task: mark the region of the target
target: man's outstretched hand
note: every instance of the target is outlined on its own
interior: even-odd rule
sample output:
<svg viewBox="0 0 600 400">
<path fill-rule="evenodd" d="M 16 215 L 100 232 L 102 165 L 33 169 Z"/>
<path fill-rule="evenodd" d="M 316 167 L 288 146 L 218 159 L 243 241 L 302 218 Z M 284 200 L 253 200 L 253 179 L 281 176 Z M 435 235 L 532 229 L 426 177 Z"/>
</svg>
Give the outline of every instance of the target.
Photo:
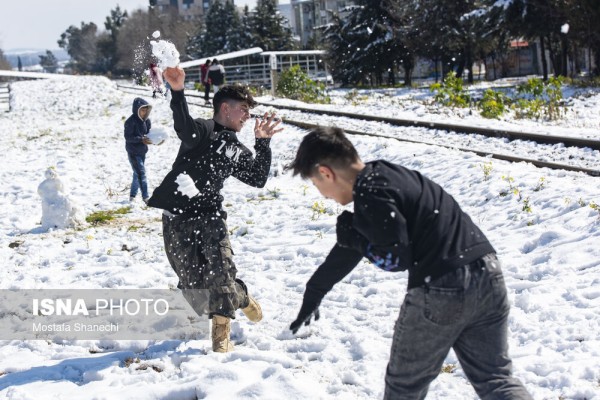
<svg viewBox="0 0 600 400">
<path fill-rule="evenodd" d="M 292 322 L 289 329 L 290 329 L 294 335 L 304 323 L 304 325 L 309 325 L 313 316 L 315 321 L 319 320 L 320 314 L 318 308 L 320 304 L 322 297 L 318 294 L 308 289 L 307 290 L 304 295 L 304 299 L 296 320 Z"/>
<path fill-rule="evenodd" d="M 168 82 L 171 87 L 171 89 L 175 91 L 179 91 L 184 89 L 185 76 L 185 72 L 181 67 L 177 66 L 178 67 L 168 67 L 164 70 L 163 75 L 164 79 Z"/>
<path fill-rule="evenodd" d="M 256 118 L 255 121 L 254 133 L 256 138 L 270 138 L 277 133 L 283 130 L 283 128 L 276 128 L 281 123 L 281 119 L 277 118 L 273 112 L 269 115 L 266 111 L 262 119 Z"/>
</svg>

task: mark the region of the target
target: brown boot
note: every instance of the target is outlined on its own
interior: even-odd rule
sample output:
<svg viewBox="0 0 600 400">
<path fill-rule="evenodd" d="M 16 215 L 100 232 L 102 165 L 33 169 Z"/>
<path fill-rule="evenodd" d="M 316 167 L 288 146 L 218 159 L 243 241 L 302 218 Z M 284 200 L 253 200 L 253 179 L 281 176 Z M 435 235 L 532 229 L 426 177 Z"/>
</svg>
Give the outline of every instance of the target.
<svg viewBox="0 0 600 400">
<path fill-rule="evenodd" d="M 248 306 L 242 309 L 243 312 L 248 319 L 253 322 L 259 322 L 263 317 L 262 311 L 260 306 L 258 302 L 254 298 L 248 294 L 249 302 Z"/>
<path fill-rule="evenodd" d="M 234 346 L 230 339 L 230 318 L 219 315 L 214 315 L 212 318 L 212 347 L 214 352 L 226 353 L 234 350 Z"/>
</svg>

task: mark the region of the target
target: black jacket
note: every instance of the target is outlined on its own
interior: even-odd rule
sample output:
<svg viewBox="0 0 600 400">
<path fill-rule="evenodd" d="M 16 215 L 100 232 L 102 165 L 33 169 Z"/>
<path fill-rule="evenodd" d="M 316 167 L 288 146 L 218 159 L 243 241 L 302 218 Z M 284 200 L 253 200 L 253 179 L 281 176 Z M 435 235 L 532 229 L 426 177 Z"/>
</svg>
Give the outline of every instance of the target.
<svg viewBox="0 0 600 400">
<path fill-rule="evenodd" d="M 208 71 L 208 77 L 213 85 L 220 86 L 224 83 L 225 75 L 223 71 L 224 71 L 224 67 L 221 66 L 221 64 L 214 64 L 212 65 L 211 65 Z"/>
<path fill-rule="evenodd" d="M 409 271 L 408 288 L 420 286 L 445 274 L 495 251 L 485 236 L 453 198 L 438 185 L 418 172 L 384 161 L 368 162 L 358 177 L 353 189 L 354 208 L 353 227 L 369 244 L 360 252 L 361 245 L 354 248 L 335 245 L 326 259 L 315 272 L 307 284 L 307 288 L 324 296 L 333 286 L 347 275 L 365 255 L 378 267 L 388 271 Z"/>
<path fill-rule="evenodd" d="M 224 182 L 230 175 L 247 184 L 256 187 L 262 187 L 266 184 L 271 162 L 270 139 L 255 139 L 256 158 L 237 138 L 235 133 L 227 130 L 213 120 L 193 119 L 190 115 L 183 91 L 173 91 L 170 105 L 173 112 L 175 130 L 181 141 L 180 149 L 171 170 L 160 185 L 156 188 L 148 202 L 149 206 L 163 209 L 175 214 L 180 214 L 192 217 L 202 213 L 220 211 L 223 199 L 220 193 Z M 191 177 L 199 193 L 191 198 L 178 191 L 179 186 L 176 181 L 179 175 L 184 173 Z"/>
<path fill-rule="evenodd" d="M 124 134 L 126 142 L 126 150 L 129 154 L 136 155 L 142 155 L 146 154 L 148 150 L 148 146 L 142 142 L 142 138 L 147 135 L 151 128 L 151 123 L 149 118 L 142 120 L 139 116 L 138 111 L 143 106 L 147 106 L 150 104 L 145 100 L 139 97 L 134 99 L 132 107 L 132 115 L 125 121 L 124 128 Z"/>
</svg>

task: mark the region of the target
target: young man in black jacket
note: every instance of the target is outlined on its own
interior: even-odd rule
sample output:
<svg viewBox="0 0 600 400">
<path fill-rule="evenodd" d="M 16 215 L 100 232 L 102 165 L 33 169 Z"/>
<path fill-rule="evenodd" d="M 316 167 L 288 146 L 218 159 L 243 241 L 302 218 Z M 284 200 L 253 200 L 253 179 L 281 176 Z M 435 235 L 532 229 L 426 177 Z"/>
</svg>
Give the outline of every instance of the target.
<svg viewBox="0 0 600 400">
<path fill-rule="evenodd" d="M 323 297 L 366 256 L 376 267 L 392 272 L 408 270 L 408 289 L 396 323 L 385 381 L 385 399 L 424 399 L 430 383 L 439 373 L 449 349 L 453 348 L 466 374 L 479 396 L 484 399 L 532 399 L 522 384 L 511 376 L 511 361 L 508 355 L 507 335 L 508 299 L 502 273 L 494 249 L 482 232 L 461 209 L 454 199 L 439 186 L 419 173 L 382 160 L 362 163 L 354 147 L 339 128 L 320 128 L 305 136 L 291 165 L 294 174 L 311 180 L 322 195 L 344 205 L 354 202 L 354 213 L 345 210 L 338 218 L 336 227 L 337 243 L 307 283 L 302 306 L 290 328 L 295 334 L 301 326 L 319 318 L 318 307 Z"/>
<path fill-rule="evenodd" d="M 179 277 L 179 288 L 184 289 L 206 289 L 209 294 L 208 314 L 212 321 L 212 349 L 217 352 L 228 352 L 234 349 L 230 337 L 230 320 L 235 318 L 235 312 L 239 307 L 251 321 L 258 322 L 262 317 L 260 306 L 249 294 L 245 283 L 236 278 L 237 270 L 232 260 L 231 246 L 225 221 L 226 215 L 222 208 L 223 196 L 219 193 L 225 181 L 230 175 L 251 186 L 263 187 L 267 180 L 271 162 L 270 141 L 273 135 L 282 130 L 273 116 L 265 114 L 263 120 L 256 119 L 254 127 L 256 156 L 238 140 L 236 134 L 250 117 L 250 110 L 256 103 L 245 87 L 233 85 L 222 87 L 213 98 L 214 117 L 209 120 L 195 119 L 190 116 L 184 93 L 185 72 L 179 67 L 165 69 L 164 76 L 172 88 L 172 99 L 170 105 L 173 112 L 174 128 L 181 141 L 180 148 L 172 169 L 156 189 L 148 202 L 149 206 L 163 209 L 163 229 L 165 248 L 169 262 Z M 192 298 L 186 297 L 200 315 L 206 311 Z"/>
</svg>

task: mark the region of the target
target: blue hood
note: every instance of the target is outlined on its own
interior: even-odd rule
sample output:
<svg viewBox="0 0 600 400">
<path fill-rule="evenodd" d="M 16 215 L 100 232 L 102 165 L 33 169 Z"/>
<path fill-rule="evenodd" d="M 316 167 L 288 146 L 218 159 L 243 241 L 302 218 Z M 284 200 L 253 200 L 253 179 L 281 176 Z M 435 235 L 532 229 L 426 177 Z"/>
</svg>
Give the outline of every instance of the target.
<svg viewBox="0 0 600 400">
<path fill-rule="evenodd" d="M 136 97 L 133 102 L 132 107 L 132 113 L 135 115 L 139 117 L 139 116 L 138 112 L 140 108 L 144 106 L 148 106 L 151 110 L 152 107 L 147 101 L 142 98 Z"/>
</svg>

